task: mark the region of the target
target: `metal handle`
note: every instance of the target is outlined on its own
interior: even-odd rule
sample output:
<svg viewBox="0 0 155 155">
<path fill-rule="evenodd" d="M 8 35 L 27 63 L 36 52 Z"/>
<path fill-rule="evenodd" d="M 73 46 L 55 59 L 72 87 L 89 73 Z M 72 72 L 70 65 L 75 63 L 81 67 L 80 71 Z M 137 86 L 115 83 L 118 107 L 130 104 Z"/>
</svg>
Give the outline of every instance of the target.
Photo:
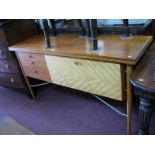
<svg viewBox="0 0 155 155">
<path fill-rule="evenodd" d="M 16 81 L 12 78 L 10 79 L 11 83 L 14 83 Z"/>
<path fill-rule="evenodd" d="M 5 68 L 8 69 L 9 69 L 9 65 L 7 64 L 5 64 Z"/>
<path fill-rule="evenodd" d="M 1 49 L 0 51 L 0 55 L 3 55 L 3 51 Z"/>
</svg>

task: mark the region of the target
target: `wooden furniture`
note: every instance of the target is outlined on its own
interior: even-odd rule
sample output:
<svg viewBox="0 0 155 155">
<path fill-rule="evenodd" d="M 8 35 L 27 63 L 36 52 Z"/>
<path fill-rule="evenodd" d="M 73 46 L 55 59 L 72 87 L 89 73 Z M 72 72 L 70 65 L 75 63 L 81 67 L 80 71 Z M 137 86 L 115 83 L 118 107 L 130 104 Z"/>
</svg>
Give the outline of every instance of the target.
<svg viewBox="0 0 155 155">
<path fill-rule="evenodd" d="M 104 20 L 103 18 L 104 22 L 103 20 L 103 24 L 102 26 L 98 28 L 98 32 L 100 33 L 107 34 L 122 34 L 122 29 L 124 33 L 125 30 L 127 34 L 128 32 L 126 31 L 130 31 L 132 33 L 130 34 L 138 35 L 149 34 L 153 34 L 154 32 L 152 25 L 153 23 L 154 25 L 154 20 L 150 19 L 143 20 L 142 18 L 140 21 L 139 21 L 135 19 L 128 19 L 128 30 L 126 29 L 124 29 L 124 25 L 127 25 L 126 21 L 123 18 L 123 24 L 122 21 L 121 23 L 122 19 L 116 19 L 114 20 L 110 19 L 106 19 Z M 132 21 L 135 20 L 134 22 Z"/>
<path fill-rule="evenodd" d="M 79 33 L 79 27 L 80 29 L 81 35 L 85 34 L 88 36 L 90 36 L 90 32 L 89 21 L 88 19 L 84 19 L 78 22 L 80 24 L 74 24 L 76 23 L 75 20 L 68 20 L 70 21 L 62 20 L 57 20 L 59 19 L 55 20 L 55 27 L 54 29 L 53 23 L 49 21 L 52 29 L 53 34 L 55 34 L 55 32 L 58 34 L 65 33 L 69 34 L 74 33 Z M 116 34 L 120 35 L 125 32 L 123 21 L 122 19 L 98 19 L 98 33 L 101 34 Z M 140 20 L 134 19 L 129 19 L 129 27 L 128 27 L 131 34 L 136 35 L 144 35 L 154 34 L 155 30 L 154 31 L 153 25 L 155 24 L 155 20 L 149 19 L 145 20 L 141 19 Z M 82 30 L 85 29 L 84 31 Z"/>
<path fill-rule="evenodd" d="M 140 98 L 139 117 L 139 127 L 138 134 L 149 134 L 149 129 L 151 118 L 152 108 L 155 98 L 155 42 L 146 53 L 143 57 L 142 59 L 136 67 L 131 77 L 131 82 L 134 88 L 134 93 Z"/>
<path fill-rule="evenodd" d="M 7 116 L 0 116 L 0 135 L 33 135 L 34 133 L 32 132 L 28 129 L 27 129 L 22 125 L 18 123 L 14 120 L 11 118 Z"/>
<path fill-rule="evenodd" d="M 127 101 L 127 111 L 128 117 L 127 121 L 128 127 L 128 134 L 131 130 L 131 113 L 132 99 L 131 86 L 129 80 L 131 74 L 134 66 L 135 66 L 145 52 L 148 47 L 152 41 L 152 36 L 134 36 L 127 39 L 123 39 L 119 36 L 108 36 L 98 35 L 98 49 L 93 51 L 91 48 L 91 39 L 81 38 L 77 35 L 73 34 L 69 35 L 63 35 L 51 38 L 52 44 L 52 48 L 45 48 L 43 35 L 37 35 L 15 45 L 9 47 L 10 50 L 15 52 L 17 56 L 18 60 L 20 64 L 26 80 L 29 86 L 28 76 L 31 77 L 40 79 L 57 84 L 95 94 L 111 98 L 116 100 L 123 101 Z"/>
<path fill-rule="evenodd" d="M 0 22 L 0 85 L 7 87 L 15 88 L 26 89 L 28 93 L 29 91 L 27 85 L 24 79 L 20 68 L 16 59 L 16 57 L 14 53 L 12 53 L 8 50 L 8 46 L 12 45 L 24 40 L 37 34 L 37 31 L 36 26 L 33 20 L 3 20 L 1 21 Z"/>
<path fill-rule="evenodd" d="M 97 36 L 97 19 L 90 19 L 92 20 L 88 20 L 90 21 L 86 23 L 90 24 L 87 26 L 91 28 L 92 47 L 91 49 L 93 50 L 97 50 L 98 49 Z M 50 39 L 50 32 L 48 23 L 47 19 L 42 19 L 41 18 L 40 23 L 42 26 L 43 31 L 45 38 L 45 48 L 50 48 L 52 47 Z M 81 20 L 82 19 L 77 19 L 79 20 L 75 20 L 77 21 L 80 28 L 81 34 L 82 37 L 86 36 L 85 35 Z M 89 31 L 88 29 L 87 31 Z"/>
</svg>

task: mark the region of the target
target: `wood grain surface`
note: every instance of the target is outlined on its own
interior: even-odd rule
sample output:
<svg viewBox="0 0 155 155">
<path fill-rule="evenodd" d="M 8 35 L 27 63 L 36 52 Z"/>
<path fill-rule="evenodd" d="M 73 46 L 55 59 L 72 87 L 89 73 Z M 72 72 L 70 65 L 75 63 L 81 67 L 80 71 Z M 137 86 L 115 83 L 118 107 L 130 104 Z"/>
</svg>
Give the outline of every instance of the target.
<svg viewBox="0 0 155 155">
<path fill-rule="evenodd" d="M 79 59 L 72 58 L 68 58 L 53 56 L 45 56 L 48 68 L 49 71 L 51 76 L 52 82 L 57 84 L 72 88 L 88 92 L 103 96 L 109 97 L 118 100 L 122 100 L 122 89 L 120 65 L 118 64 L 110 63 L 95 61 Z"/>
<path fill-rule="evenodd" d="M 131 81 L 135 87 L 146 90 L 146 91 L 152 93 L 150 92 L 155 93 L 155 42 L 146 53 L 141 60 L 137 66 L 136 66 L 134 71 L 131 77 Z"/>
<path fill-rule="evenodd" d="M 50 55 L 61 56 L 79 58 L 89 59 L 96 60 L 112 62 L 119 63 L 129 64 L 133 65 L 137 63 L 137 62 L 145 51 L 145 49 L 149 46 L 152 41 L 152 36 L 132 36 L 131 38 L 127 39 L 123 39 L 119 36 L 107 35 L 99 35 L 98 38 L 98 50 L 95 51 L 91 50 L 91 43 L 92 43 L 90 39 L 82 38 L 75 34 L 72 34 L 68 35 L 62 35 L 55 37 L 51 37 L 51 45 L 54 47 L 47 49 L 45 48 L 43 35 L 37 35 L 33 37 L 14 45 L 8 48 L 12 51 L 19 51 L 23 52 L 23 51 L 35 53 L 40 53 Z"/>
<path fill-rule="evenodd" d="M 26 76 L 27 76 L 38 79 L 45 81 L 50 81 L 51 83 L 51 80 L 48 69 L 46 63 L 44 55 L 29 53 L 22 52 L 24 53 L 19 52 L 17 53 L 18 59 L 19 59 Z"/>
</svg>

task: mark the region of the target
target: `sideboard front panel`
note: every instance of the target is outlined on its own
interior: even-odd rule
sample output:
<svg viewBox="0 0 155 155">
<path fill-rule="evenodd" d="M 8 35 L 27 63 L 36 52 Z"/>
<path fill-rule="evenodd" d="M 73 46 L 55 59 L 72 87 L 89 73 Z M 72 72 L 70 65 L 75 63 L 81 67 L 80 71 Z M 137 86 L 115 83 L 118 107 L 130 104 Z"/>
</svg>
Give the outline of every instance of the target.
<svg viewBox="0 0 155 155">
<path fill-rule="evenodd" d="M 88 92 L 107 97 L 112 98 L 118 100 L 122 100 L 122 92 L 121 73 L 121 69 L 120 64 L 111 63 L 96 61 L 80 59 L 62 57 L 45 55 L 45 57 L 49 72 L 53 83 L 80 90 Z"/>
</svg>

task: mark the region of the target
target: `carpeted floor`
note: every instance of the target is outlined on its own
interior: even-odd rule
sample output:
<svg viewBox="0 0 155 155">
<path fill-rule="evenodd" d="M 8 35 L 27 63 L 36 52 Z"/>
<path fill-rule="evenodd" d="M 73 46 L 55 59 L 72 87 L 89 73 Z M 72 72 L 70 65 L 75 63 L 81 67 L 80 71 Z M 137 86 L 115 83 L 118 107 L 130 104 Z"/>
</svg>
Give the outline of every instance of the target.
<svg viewBox="0 0 155 155">
<path fill-rule="evenodd" d="M 66 88 L 59 86 L 54 85 L 39 97 L 37 101 L 34 101 L 27 97 L 24 93 L 17 91 L 11 90 L 6 88 L 0 87 L 0 115 L 7 116 L 12 118 L 36 134 L 40 134 L 47 135 L 45 134 L 58 135 L 126 135 L 126 118 L 118 114 L 102 103 L 91 95 L 83 92 Z M 138 128 L 138 106 L 134 105 L 133 109 L 132 126 L 132 134 L 135 134 Z M 121 111 L 125 111 L 125 105 L 122 103 L 113 103 L 113 101 L 109 102 Z M 151 125 L 151 134 L 155 134 L 155 115 L 153 114 Z"/>
</svg>

